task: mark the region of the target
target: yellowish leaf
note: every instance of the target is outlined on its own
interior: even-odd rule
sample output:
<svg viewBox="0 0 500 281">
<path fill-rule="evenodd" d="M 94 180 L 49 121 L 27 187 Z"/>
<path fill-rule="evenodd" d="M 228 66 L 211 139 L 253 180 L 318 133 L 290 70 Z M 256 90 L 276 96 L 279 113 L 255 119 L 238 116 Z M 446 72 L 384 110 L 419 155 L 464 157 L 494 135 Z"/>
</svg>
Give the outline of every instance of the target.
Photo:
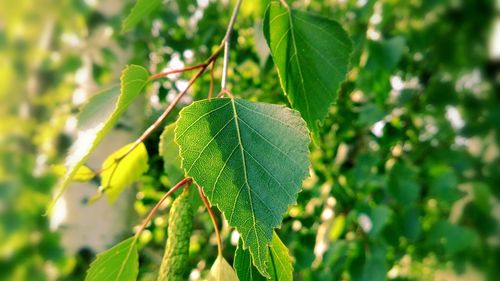
<svg viewBox="0 0 500 281">
<path fill-rule="evenodd" d="M 223 256 L 219 255 L 212 266 L 208 276 L 207 281 L 239 281 L 238 277 L 235 271 L 234 270 L 224 258 Z"/>
<path fill-rule="evenodd" d="M 95 177 L 95 173 L 88 167 L 84 165 L 82 165 L 77 171 L 71 180 L 73 181 L 80 182 L 85 182 L 90 180 Z M 66 171 L 66 167 L 63 165 L 56 165 L 52 166 L 52 172 L 59 177 L 65 176 L 64 175 Z"/>
</svg>

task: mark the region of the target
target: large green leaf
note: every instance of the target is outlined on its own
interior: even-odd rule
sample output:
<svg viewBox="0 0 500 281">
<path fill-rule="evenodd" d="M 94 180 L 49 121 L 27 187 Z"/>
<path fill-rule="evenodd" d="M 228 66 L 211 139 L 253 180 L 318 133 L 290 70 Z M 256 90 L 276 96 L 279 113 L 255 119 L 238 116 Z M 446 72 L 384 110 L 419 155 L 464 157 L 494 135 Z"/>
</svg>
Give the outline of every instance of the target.
<svg viewBox="0 0 500 281">
<path fill-rule="evenodd" d="M 163 160 L 164 164 L 164 170 L 170 182 L 174 184 L 184 178 L 184 173 L 181 168 L 181 159 L 179 153 L 179 147 L 177 143 L 175 143 L 174 136 L 175 138 L 174 131 L 177 124 L 173 123 L 167 126 L 166 126 L 160 137 L 159 148 L 159 153 Z"/>
<path fill-rule="evenodd" d="M 140 92 L 147 83 L 149 75 L 146 69 L 140 66 L 134 65 L 129 65 L 123 71 L 121 77 L 121 92 L 114 90 L 94 96 L 86 105 L 82 110 L 78 117 L 78 134 L 76 140 L 73 144 L 65 161 L 66 171 L 60 182 L 54 199 L 48 209 L 48 213 L 51 211 L 55 203 L 63 193 L 78 170 L 86 161 L 91 153 L 127 109 L 129 105 Z"/>
<path fill-rule="evenodd" d="M 268 253 L 267 246 L 272 238 L 272 230 L 281 223 L 283 214 L 291 203 L 295 203 L 302 182 L 308 175 L 308 146 L 310 142 L 306 125 L 297 112 L 283 106 L 257 103 L 236 99 L 223 98 L 210 101 L 206 100 L 195 102 L 181 111 L 175 132 L 176 141 L 179 145 L 183 168 L 202 188 L 212 205 L 216 205 L 224 214 L 230 225 L 235 227 L 241 234 L 245 248 L 249 248 L 255 265 L 263 275 L 268 276 L 265 267 Z"/>
<path fill-rule="evenodd" d="M 298 109 L 314 134 L 318 134 L 318 122 L 322 122 L 327 115 L 329 106 L 336 100 L 339 88 L 347 73 L 350 54 L 352 50 L 352 44 L 347 34 L 338 23 L 332 20 L 308 13 L 291 9 L 277 1 L 272 1 L 266 12 L 264 22 L 264 33 L 279 74 L 281 85 L 293 108 Z"/>
<path fill-rule="evenodd" d="M 293 266 L 287 248 L 279 238 L 276 233 L 273 233 L 272 241 L 269 247 L 268 261 L 266 263 L 267 270 L 270 276 L 270 280 L 277 281 L 284 281 L 293 280 Z M 252 264 L 249 251 L 243 249 L 241 239 L 240 240 L 235 254 L 234 265 L 240 281 L 251 281 L 266 280 L 266 278 L 259 274 L 259 273 Z"/>
<path fill-rule="evenodd" d="M 138 263 L 138 254 L 136 241 L 134 237 L 131 237 L 108 250 L 102 253 L 98 254 L 96 260 L 92 262 L 86 276 L 85 281 L 100 281 L 104 280 L 109 281 L 135 281 L 137 277 L 139 264 Z"/>
<path fill-rule="evenodd" d="M 111 154 L 102 164 L 101 183 L 101 188 L 107 195 L 109 203 L 113 203 L 124 190 L 133 183 L 140 178 L 143 173 L 147 172 L 149 167 L 148 162 L 148 154 L 145 146 L 142 142 L 136 147 L 132 151 L 119 161 L 115 160 L 123 156 L 135 143 L 130 143 Z"/>
<path fill-rule="evenodd" d="M 125 19 L 122 24 L 122 32 L 126 32 L 130 30 L 134 26 L 143 18 L 145 17 L 161 5 L 162 0 L 137 0 L 136 4 L 135 4 L 130 13 Z"/>
</svg>

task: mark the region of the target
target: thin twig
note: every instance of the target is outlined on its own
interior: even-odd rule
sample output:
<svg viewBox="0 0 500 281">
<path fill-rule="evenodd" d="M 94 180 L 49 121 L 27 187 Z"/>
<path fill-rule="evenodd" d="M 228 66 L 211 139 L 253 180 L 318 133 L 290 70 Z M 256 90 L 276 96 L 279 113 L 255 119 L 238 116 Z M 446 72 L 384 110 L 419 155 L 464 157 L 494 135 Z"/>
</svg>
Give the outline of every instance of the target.
<svg viewBox="0 0 500 281">
<path fill-rule="evenodd" d="M 154 130 L 159 127 L 161 123 L 165 120 L 180 100 L 187 92 L 194 83 L 204 72 L 210 63 L 211 63 L 216 59 L 217 55 L 216 55 L 220 50 L 218 49 L 205 63 L 201 64 L 201 67 L 195 75 L 190 79 L 186 88 L 176 96 L 174 100 L 170 104 L 164 112 L 159 116 L 155 122 L 146 129 L 143 133 L 129 148 L 124 154 L 116 159 L 116 161 L 120 161 L 129 154 L 141 143 L 148 137 L 149 137 Z"/>
<path fill-rule="evenodd" d="M 221 86 L 222 90 L 226 89 L 227 71 L 229 60 L 231 35 L 233 30 L 234 24 L 236 20 L 242 0 L 238 0 L 234 9 L 229 23 L 227 29 L 224 41 L 224 50 L 223 69 L 222 73 Z"/>
<path fill-rule="evenodd" d="M 162 122 L 167 118 L 170 113 L 175 107 L 180 100 L 187 92 L 197 79 L 204 73 L 208 66 L 216 60 L 220 52 L 225 46 L 227 41 L 229 41 L 233 28 L 242 0 L 238 0 L 238 1 L 234 9 L 224 37 L 221 43 L 209 58 L 203 63 L 192 67 L 188 67 L 189 70 L 195 69 L 199 69 L 194 76 L 190 79 L 186 88 L 176 96 L 174 100 L 170 104 L 167 108 L 148 129 L 146 129 L 143 133 L 129 148 L 124 154 L 116 159 L 116 161 L 120 161 L 133 151 L 134 149 L 148 137 L 149 137 L 154 130 L 159 127 Z M 224 72 L 223 74 L 224 85 L 225 85 Z M 225 64 L 227 68 L 227 63 L 225 60 Z M 160 73 L 158 77 L 162 77 Z"/>
<path fill-rule="evenodd" d="M 234 98 L 234 96 L 230 91 L 226 89 L 222 89 L 218 94 L 217 97 L 223 97 L 225 93 L 226 94 L 231 98 Z"/>
<path fill-rule="evenodd" d="M 205 206 L 206 207 L 212 221 L 215 231 L 217 240 L 218 250 L 218 254 L 222 256 L 222 242 L 221 237 L 218 226 L 217 221 L 212 209 L 211 208 L 207 198 L 204 194 L 200 186 L 198 186 L 198 191 L 201 198 Z"/>
<path fill-rule="evenodd" d="M 135 235 L 136 240 L 137 239 L 142 231 L 143 231 L 154 215 L 158 209 L 167 198 L 174 192 L 184 185 L 188 185 L 189 186 L 191 184 L 192 180 L 191 178 L 185 178 L 179 182 L 168 191 L 152 209 L 138 230 Z"/>
<path fill-rule="evenodd" d="M 149 80 L 153 80 L 167 76 L 173 74 L 181 73 L 194 70 L 200 68 L 204 66 L 204 63 L 200 64 L 192 66 L 179 69 L 176 69 L 160 73 L 155 74 L 150 76 L 149 79 Z"/>
</svg>

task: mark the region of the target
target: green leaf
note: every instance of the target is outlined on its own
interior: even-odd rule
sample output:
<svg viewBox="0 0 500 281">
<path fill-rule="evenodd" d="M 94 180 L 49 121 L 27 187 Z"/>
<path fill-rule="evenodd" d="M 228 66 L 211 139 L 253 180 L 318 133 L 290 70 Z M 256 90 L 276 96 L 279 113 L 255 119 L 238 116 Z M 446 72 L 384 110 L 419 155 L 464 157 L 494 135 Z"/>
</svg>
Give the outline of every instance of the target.
<svg viewBox="0 0 500 281">
<path fill-rule="evenodd" d="M 162 158 L 164 163 L 164 170 L 168 178 L 171 183 L 176 183 L 184 178 L 184 173 L 181 168 L 181 159 L 179 153 L 179 146 L 174 140 L 175 135 L 174 132 L 176 125 L 174 122 L 166 127 L 160 137 L 159 148 L 159 154 Z"/>
<path fill-rule="evenodd" d="M 91 98 L 78 116 L 78 134 L 65 161 L 66 171 L 60 182 L 55 196 L 48 209 L 49 213 L 56 202 L 62 195 L 68 186 L 70 181 L 79 169 L 86 161 L 89 156 L 105 136 L 113 127 L 126 110 L 129 105 L 141 91 L 148 81 L 149 75 L 146 69 L 140 66 L 134 65 L 128 65 L 122 73 L 121 78 L 121 92 L 114 90 L 97 95 Z"/>
<path fill-rule="evenodd" d="M 138 263 L 138 254 L 136 241 L 134 237 L 131 237 L 108 250 L 102 253 L 98 254 L 96 259 L 91 264 L 86 276 L 85 281 L 99 281 L 103 280 L 112 281 L 135 281 L 137 277 L 139 264 Z"/>
<path fill-rule="evenodd" d="M 316 136 L 318 132 L 318 122 L 322 122 L 327 115 L 329 106 L 337 100 L 337 93 L 342 82 L 346 77 L 352 45 L 348 35 L 336 21 L 308 13 L 291 9 L 274 0 L 268 7 L 264 21 L 264 33 L 280 78 L 281 85 L 293 108 L 298 109 L 312 131 Z"/>
<path fill-rule="evenodd" d="M 310 142 L 305 122 L 301 119 L 298 113 L 286 107 L 282 106 L 251 102 L 237 99 L 222 98 L 210 101 L 206 100 L 195 102 L 181 111 L 175 132 L 176 141 L 179 145 L 183 168 L 203 190 L 212 205 L 216 205 L 224 214 L 230 225 L 235 227 L 242 236 L 244 247 L 249 248 L 255 265 L 263 275 L 269 276 L 265 269 L 268 252 L 267 247 L 272 238 L 272 230 L 281 223 L 283 214 L 291 203 L 295 203 L 302 182 L 309 174 L 308 146 Z"/>
<path fill-rule="evenodd" d="M 386 275 L 388 270 L 387 267 L 387 263 L 385 259 L 386 254 L 386 250 L 383 246 L 372 244 L 370 249 L 367 253 L 366 260 L 362 268 L 360 269 L 362 273 L 361 277 L 358 281 L 381 281 L 386 280 Z"/>
<path fill-rule="evenodd" d="M 240 281 L 263 281 L 268 280 L 263 276 L 262 276 L 256 268 L 252 264 L 252 259 L 249 250 L 243 249 L 243 244 L 242 239 L 239 239 L 238 245 L 235 253 L 233 265 L 237 273 L 238 277 Z"/>
<path fill-rule="evenodd" d="M 145 146 L 142 142 L 127 155 L 119 161 L 115 160 L 123 156 L 134 143 L 130 143 L 111 154 L 102 164 L 101 183 L 101 187 L 108 197 L 108 202 L 111 204 L 116 200 L 123 190 L 141 177 L 148 169 L 148 154 Z"/>
<path fill-rule="evenodd" d="M 223 256 L 219 255 L 212 266 L 208 276 L 207 281 L 237 281 L 239 280 L 237 275 L 233 268 L 230 265 L 224 258 Z"/>
<path fill-rule="evenodd" d="M 293 280 L 293 266 L 287 248 L 274 231 L 271 244 L 268 249 L 269 251 L 268 259 L 266 263 L 266 267 L 267 271 L 270 275 L 270 280 L 281 281 Z M 240 240 L 235 255 L 234 266 L 238 274 L 240 281 L 266 280 L 266 278 L 261 275 L 252 264 L 249 250 L 243 250 L 241 238 Z"/>
<path fill-rule="evenodd" d="M 135 4 L 130 13 L 125 19 L 122 24 L 122 32 L 126 32 L 130 30 L 134 26 L 143 18 L 159 7 L 162 1 L 160 0 L 137 0 L 136 4 Z"/>
<path fill-rule="evenodd" d="M 369 232 L 370 237 L 374 237 L 378 236 L 390 219 L 391 213 L 392 213 L 391 209 L 384 205 L 380 205 L 371 210 L 370 218 L 372 222 L 372 227 L 370 231 Z"/>
</svg>

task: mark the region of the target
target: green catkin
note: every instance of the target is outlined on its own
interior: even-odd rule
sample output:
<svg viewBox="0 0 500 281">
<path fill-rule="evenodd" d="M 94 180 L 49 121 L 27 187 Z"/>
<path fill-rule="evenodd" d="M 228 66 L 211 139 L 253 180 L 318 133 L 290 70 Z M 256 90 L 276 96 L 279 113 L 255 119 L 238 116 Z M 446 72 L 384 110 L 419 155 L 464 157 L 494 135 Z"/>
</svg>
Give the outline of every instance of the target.
<svg viewBox="0 0 500 281">
<path fill-rule="evenodd" d="M 169 214 L 168 231 L 168 236 L 164 256 L 160 268 L 158 279 L 158 281 L 170 281 L 185 280 L 184 275 L 187 268 L 189 252 L 189 243 L 192 230 L 193 218 L 193 212 L 189 195 L 189 189 L 185 188 L 179 197 L 177 197 L 173 203 Z"/>
</svg>

